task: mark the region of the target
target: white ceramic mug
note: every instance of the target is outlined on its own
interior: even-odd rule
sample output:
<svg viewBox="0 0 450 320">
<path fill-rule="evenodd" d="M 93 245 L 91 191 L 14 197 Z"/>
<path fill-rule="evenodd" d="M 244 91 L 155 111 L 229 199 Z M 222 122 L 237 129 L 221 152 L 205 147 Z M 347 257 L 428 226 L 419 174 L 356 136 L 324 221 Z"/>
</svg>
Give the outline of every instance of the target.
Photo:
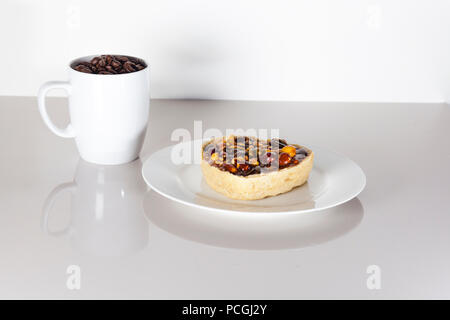
<svg viewBox="0 0 450 320">
<path fill-rule="evenodd" d="M 95 56 L 86 56 L 73 61 L 68 65 L 69 77 L 69 82 L 56 81 L 48 82 L 42 85 L 38 94 L 38 103 L 40 112 L 44 121 L 51 131 L 59 136 L 67 138 L 75 138 L 80 155 L 86 161 L 99 164 L 122 164 L 132 161 L 138 157 L 145 136 L 148 118 L 150 97 L 149 90 L 149 65 L 145 63 L 146 67 L 139 71 L 130 73 L 109 75 L 82 73 L 71 68 L 83 61 L 89 61 Z M 57 88 L 61 88 L 67 91 L 69 100 L 70 124 L 64 129 L 59 128 L 52 123 L 46 110 L 45 97 L 48 91 Z"/>
</svg>

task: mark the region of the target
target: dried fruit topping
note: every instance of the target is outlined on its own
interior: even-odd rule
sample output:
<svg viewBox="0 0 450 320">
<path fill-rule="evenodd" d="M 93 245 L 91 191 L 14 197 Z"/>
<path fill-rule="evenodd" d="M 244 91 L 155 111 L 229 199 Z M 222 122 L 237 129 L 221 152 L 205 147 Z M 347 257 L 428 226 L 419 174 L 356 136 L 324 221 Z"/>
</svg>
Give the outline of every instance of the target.
<svg viewBox="0 0 450 320">
<path fill-rule="evenodd" d="M 289 154 L 290 157 L 294 157 L 296 154 L 296 150 L 295 146 L 289 145 L 284 147 L 281 149 L 281 153 L 282 152 Z"/>
<path fill-rule="evenodd" d="M 230 136 L 227 138 L 220 138 L 212 140 L 211 142 L 204 146 L 203 153 L 203 158 L 211 165 L 223 170 L 239 176 L 246 176 L 263 172 L 270 172 L 299 164 L 304 159 L 309 155 L 308 150 L 300 146 L 289 144 L 284 139 L 277 139 L 261 140 L 254 137 L 242 136 Z"/>
<path fill-rule="evenodd" d="M 279 164 L 281 167 L 289 165 L 289 164 L 291 161 L 291 156 L 287 153 L 282 152 L 280 155 L 279 160 Z"/>
</svg>

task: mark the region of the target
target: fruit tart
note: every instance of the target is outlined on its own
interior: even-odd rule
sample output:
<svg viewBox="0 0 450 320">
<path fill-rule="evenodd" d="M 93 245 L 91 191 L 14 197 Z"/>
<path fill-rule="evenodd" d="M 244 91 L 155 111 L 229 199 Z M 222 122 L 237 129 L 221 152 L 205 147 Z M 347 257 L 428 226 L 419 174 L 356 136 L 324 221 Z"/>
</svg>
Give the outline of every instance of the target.
<svg viewBox="0 0 450 320">
<path fill-rule="evenodd" d="M 314 152 L 304 146 L 288 143 L 283 139 L 273 139 L 265 140 L 254 137 L 233 135 L 227 137 L 215 138 L 202 145 L 202 158 L 201 167 L 203 175 L 208 185 L 216 191 L 232 199 L 247 200 L 255 200 L 278 195 L 289 191 L 296 187 L 300 186 L 306 182 L 313 166 Z"/>
</svg>

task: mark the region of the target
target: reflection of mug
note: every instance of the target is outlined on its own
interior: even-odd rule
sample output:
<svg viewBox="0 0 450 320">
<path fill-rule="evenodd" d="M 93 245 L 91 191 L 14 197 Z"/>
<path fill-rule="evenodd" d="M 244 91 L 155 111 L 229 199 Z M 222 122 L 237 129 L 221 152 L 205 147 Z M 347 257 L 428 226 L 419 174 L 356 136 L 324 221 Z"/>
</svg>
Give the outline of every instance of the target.
<svg viewBox="0 0 450 320">
<path fill-rule="evenodd" d="M 44 121 L 51 131 L 57 135 L 62 137 L 75 139 L 81 157 L 87 161 L 100 164 L 120 164 L 132 161 L 138 157 L 145 135 L 149 110 L 149 66 L 137 72 L 110 75 L 83 73 L 71 68 L 81 62 L 89 61 L 94 56 L 88 56 L 74 60 L 68 67 L 70 82 L 53 81 L 43 84 L 39 90 L 38 99 L 39 109 Z M 45 102 L 45 97 L 48 91 L 55 88 L 60 88 L 67 91 L 69 98 L 70 124 L 64 129 L 60 129 L 52 123 L 47 113 Z"/>
<path fill-rule="evenodd" d="M 46 200 L 43 209 L 42 226 L 45 233 L 56 236 L 68 234 L 76 248 L 84 252 L 100 256 L 120 256 L 140 250 L 148 244 L 148 224 L 142 206 L 142 199 L 147 188 L 141 176 L 141 160 L 119 166 L 99 166 L 80 160 L 73 182 L 64 183 L 56 187 L 49 195 Z M 60 231 L 51 231 L 48 227 L 49 213 L 57 195 L 65 191 L 71 192 L 71 219 L 68 227 Z"/>
</svg>

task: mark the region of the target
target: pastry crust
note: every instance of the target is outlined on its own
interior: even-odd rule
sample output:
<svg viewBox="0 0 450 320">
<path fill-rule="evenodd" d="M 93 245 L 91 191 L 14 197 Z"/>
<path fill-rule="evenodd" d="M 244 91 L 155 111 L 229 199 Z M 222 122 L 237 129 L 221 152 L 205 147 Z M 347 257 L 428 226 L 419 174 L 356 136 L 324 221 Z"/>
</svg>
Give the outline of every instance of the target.
<svg viewBox="0 0 450 320">
<path fill-rule="evenodd" d="M 203 175 L 208 185 L 216 191 L 232 199 L 241 200 L 257 200 L 287 192 L 298 186 L 303 185 L 307 180 L 313 166 L 314 154 L 311 150 L 307 149 L 308 153 L 307 157 L 302 160 L 299 164 L 276 171 L 245 176 L 234 175 L 229 172 L 220 170 L 216 167 L 212 166 L 206 161 L 202 159 L 201 167 Z"/>
</svg>

